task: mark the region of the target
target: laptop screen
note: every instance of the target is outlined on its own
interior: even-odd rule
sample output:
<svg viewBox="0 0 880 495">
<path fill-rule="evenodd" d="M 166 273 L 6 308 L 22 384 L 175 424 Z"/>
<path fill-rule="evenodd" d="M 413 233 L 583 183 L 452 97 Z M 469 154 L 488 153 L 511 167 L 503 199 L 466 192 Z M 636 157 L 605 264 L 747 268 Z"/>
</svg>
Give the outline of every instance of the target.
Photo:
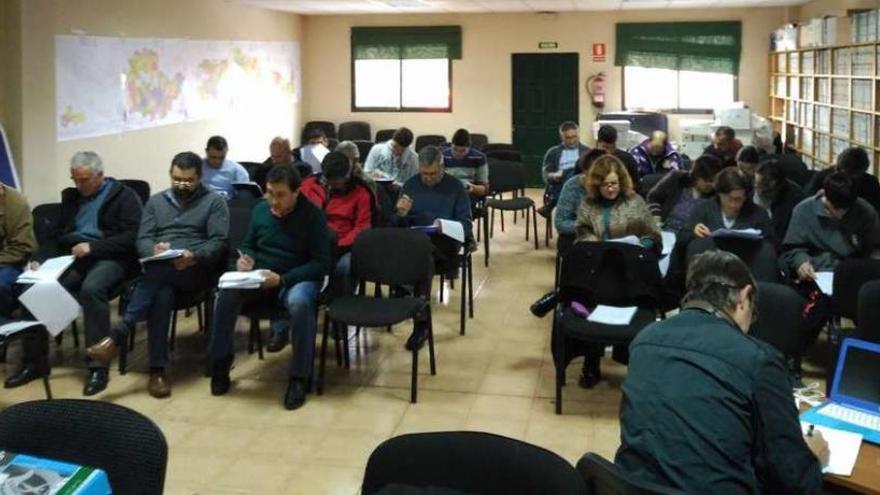
<svg viewBox="0 0 880 495">
<path fill-rule="evenodd" d="M 841 357 L 846 360 L 839 373 L 837 388 L 839 394 L 863 403 L 869 403 L 875 405 L 880 405 L 880 353 L 857 346 L 849 345 L 845 355 Z"/>
</svg>

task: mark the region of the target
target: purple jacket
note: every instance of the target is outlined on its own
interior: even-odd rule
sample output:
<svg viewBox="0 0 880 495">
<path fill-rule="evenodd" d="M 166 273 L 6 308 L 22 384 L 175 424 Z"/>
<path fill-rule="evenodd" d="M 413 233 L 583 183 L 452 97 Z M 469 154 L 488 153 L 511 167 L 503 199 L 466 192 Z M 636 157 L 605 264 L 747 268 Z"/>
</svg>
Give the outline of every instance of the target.
<svg viewBox="0 0 880 495">
<path fill-rule="evenodd" d="M 642 142 L 628 151 L 636 160 L 638 167 L 638 175 L 641 178 L 654 173 L 680 169 L 682 164 L 682 159 L 678 152 L 677 153 L 667 139 L 664 146 L 663 157 L 657 161 L 651 155 L 649 151 L 650 139 L 647 139 Z"/>
</svg>

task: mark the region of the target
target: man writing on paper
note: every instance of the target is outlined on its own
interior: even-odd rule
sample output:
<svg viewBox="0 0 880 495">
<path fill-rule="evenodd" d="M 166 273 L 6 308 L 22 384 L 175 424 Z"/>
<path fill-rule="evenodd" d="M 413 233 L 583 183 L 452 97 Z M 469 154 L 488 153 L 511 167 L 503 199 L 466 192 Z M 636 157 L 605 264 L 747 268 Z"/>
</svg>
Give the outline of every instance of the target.
<svg viewBox="0 0 880 495">
<path fill-rule="evenodd" d="M 102 160 L 95 152 L 76 152 L 70 160 L 70 174 L 75 187 L 62 190 L 61 215 L 58 232 L 50 236 L 51 241 L 40 246 L 36 259 L 36 265 L 52 257 L 71 254 L 77 259 L 59 280 L 66 290 L 77 297 L 83 309 L 86 345 L 94 345 L 110 334 L 110 312 L 109 301 L 114 292 L 122 289 L 122 283 L 137 271 L 137 258 L 135 242 L 142 211 L 140 199 L 135 192 L 114 179 L 104 176 Z M 107 360 L 88 358 L 87 363 L 89 374 L 82 393 L 88 397 L 106 389 L 108 378 Z M 18 385 L 23 384 L 36 376 L 27 367 L 6 381 Z"/>
<path fill-rule="evenodd" d="M 566 121 L 559 126 L 559 134 L 561 143 L 548 149 L 543 158 L 542 165 L 542 176 L 546 185 L 543 197 L 544 205 L 536 210 L 544 218 L 549 218 L 558 201 L 558 197 L 565 182 L 573 175 L 577 160 L 590 149 L 580 142 L 578 125 L 574 122 Z"/>
<path fill-rule="evenodd" d="M 322 160 L 330 151 L 328 147 L 328 141 L 323 130 L 319 128 L 310 128 L 305 136 L 306 142 L 299 148 L 294 153 L 299 155 L 301 161 L 308 164 L 311 168 L 313 174 L 322 174 Z"/>
<path fill-rule="evenodd" d="M 211 391 L 213 395 L 227 394 L 231 384 L 230 371 L 233 360 L 233 336 L 237 319 L 243 305 L 250 302 L 275 300 L 288 311 L 291 319 L 273 322 L 269 345 L 279 348 L 278 342 L 286 342 L 290 333 L 294 351 L 290 365 L 288 386 L 283 401 L 285 407 L 290 410 L 297 409 L 305 403 L 307 385 L 312 375 L 317 327 L 316 318 L 316 304 L 323 279 L 330 269 L 331 257 L 327 222 L 324 213 L 300 192 L 301 178 L 292 166 L 276 166 L 267 175 L 267 200 L 254 207 L 250 226 L 241 246 L 237 266 L 238 271 L 263 270 L 265 277 L 261 290 L 221 289 L 217 300 L 209 344 L 209 354 L 212 361 Z"/>
<path fill-rule="evenodd" d="M 614 462 L 635 478 L 693 493 L 822 493 L 821 466 L 828 464 L 828 445 L 817 431 L 810 437 L 802 436 L 785 362 L 775 348 L 746 334 L 754 317 L 757 294 L 756 283 L 743 262 L 726 251 L 711 251 L 697 256 L 689 268 L 681 313 L 644 328 L 630 345 L 630 359 L 621 402 L 621 444 Z"/>
<path fill-rule="evenodd" d="M 383 143 L 379 143 L 372 147 L 365 161 L 364 171 L 378 181 L 387 180 L 393 181 L 393 187 L 398 188 L 417 173 L 418 163 L 418 158 L 416 154 L 411 148 L 413 141 L 413 132 L 404 126 L 394 132 L 392 139 Z"/>
<path fill-rule="evenodd" d="M 442 153 L 437 146 L 426 146 L 419 154 L 419 174 L 409 179 L 402 188 L 401 196 L 396 205 L 397 224 L 401 226 L 424 226 L 434 224 L 436 220 L 441 219 L 459 222 L 463 227 L 466 249 L 473 249 L 472 217 L 470 207 L 470 200 L 461 181 L 446 173 Z M 444 273 L 450 279 L 457 277 L 461 261 L 459 253 L 462 244 L 446 235 L 438 234 L 431 237 L 434 246 L 435 272 Z M 417 329 L 407 343 L 407 348 L 411 349 L 413 345 L 422 346 L 427 334 Z"/>
<path fill-rule="evenodd" d="M 168 364 L 168 329 L 176 295 L 181 291 L 192 292 L 213 284 L 226 251 L 229 217 L 226 202 L 201 183 L 202 162 L 199 156 L 191 152 L 182 152 L 173 158 L 170 168 L 171 188 L 152 196 L 146 204 L 137 237 L 137 250 L 141 259 L 160 254 L 170 249 L 182 250 L 181 256 L 169 260 L 144 262 L 144 273 L 132 294 L 121 322 L 115 326 L 110 336 L 86 350 L 90 358 L 105 361 L 112 360 L 126 343 L 128 335 L 139 321 L 147 320 L 150 372 L 148 391 L 155 398 L 169 397 L 171 390 L 164 371 Z"/>
<path fill-rule="evenodd" d="M 250 179 L 248 172 L 242 165 L 227 158 L 228 146 L 226 139 L 221 136 L 212 136 L 207 142 L 205 151 L 206 155 L 200 175 L 202 183 L 210 190 L 227 200 L 235 197 L 236 193 L 234 183 L 249 183 Z"/>
</svg>

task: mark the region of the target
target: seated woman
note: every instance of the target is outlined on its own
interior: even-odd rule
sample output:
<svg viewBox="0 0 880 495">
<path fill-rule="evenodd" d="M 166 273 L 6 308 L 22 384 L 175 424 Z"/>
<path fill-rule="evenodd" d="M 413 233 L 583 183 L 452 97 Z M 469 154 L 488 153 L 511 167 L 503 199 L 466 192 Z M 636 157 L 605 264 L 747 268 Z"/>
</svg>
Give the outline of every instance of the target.
<svg viewBox="0 0 880 495">
<path fill-rule="evenodd" d="M 559 196 L 554 223 L 561 240 L 557 243 L 558 247 L 561 243 L 564 235 L 573 241 L 575 234 L 578 212 L 580 206 L 586 193 L 581 174 L 588 171 L 596 159 L 606 154 L 604 150 L 596 148 L 581 156 L 575 167 L 575 175 L 566 181 Z"/>
<path fill-rule="evenodd" d="M 670 172 L 651 189 L 646 197 L 653 211 L 658 212 L 663 222 L 663 229 L 677 234 L 681 230 L 686 227 L 692 210 L 699 201 L 712 195 L 714 191 L 713 186 L 714 177 L 722 168 L 722 161 L 714 155 L 703 155 L 696 159 L 690 171 L 679 170 Z"/>
<path fill-rule="evenodd" d="M 729 167 L 721 171 L 715 178 L 714 186 L 717 196 L 702 201 L 694 208 L 688 228 L 683 230 L 677 239 L 686 254 L 687 261 L 700 252 L 716 249 L 721 249 L 733 252 L 749 266 L 758 281 L 778 281 L 778 270 L 776 260 L 776 250 L 778 242 L 774 227 L 766 210 L 754 204 L 752 197 L 752 182 L 745 172 L 737 168 Z M 761 231 L 762 237 L 761 241 L 735 238 L 725 238 L 713 237 L 713 233 L 721 229 L 741 230 L 748 229 L 756 229 Z"/>
<path fill-rule="evenodd" d="M 643 199 L 636 194 L 630 177 L 624 164 L 613 155 L 602 155 L 595 160 L 589 170 L 581 178 L 586 194 L 581 204 L 576 226 L 577 242 L 598 242 L 630 236 L 636 236 L 644 248 L 658 254 L 662 247 L 662 242 L 660 230 Z M 579 380 L 579 385 L 584 388 L 592 388 L 600 381 L 600 360 L 604 352 L 604 345 L 592 344 L 587 346 L 582 374 Z M 616 360 L 626 362 L 626 347 L 615 347 L 614 355 Z"/>
</svg>

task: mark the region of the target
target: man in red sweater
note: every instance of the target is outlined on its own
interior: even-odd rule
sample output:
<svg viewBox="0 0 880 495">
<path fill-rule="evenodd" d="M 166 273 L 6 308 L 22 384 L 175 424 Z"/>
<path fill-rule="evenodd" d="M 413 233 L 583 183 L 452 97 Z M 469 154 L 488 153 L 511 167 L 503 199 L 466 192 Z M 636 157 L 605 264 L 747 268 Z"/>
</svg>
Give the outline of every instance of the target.
<svg viewBox="0 0 880 495">
<path fill-rule="evenodd" d="M 350 274 L 351 255 L 350 248 L 359 233 L 371 227 L 375 201 L 367 185 L 360 179 L 352 175 L 351 164 L 348 158 L 340 152 L 331 152 L 326 155 L 321 164 L 323 173 L 309 177 L 302 182 L 301 191 L 307 198 L 324 211 L 329 225 L 337 233 L 337 249 L 338 261 L 334 270 L 334 277 L 343 293 L 349 293 L 353 291 Z"/>
</svg>

